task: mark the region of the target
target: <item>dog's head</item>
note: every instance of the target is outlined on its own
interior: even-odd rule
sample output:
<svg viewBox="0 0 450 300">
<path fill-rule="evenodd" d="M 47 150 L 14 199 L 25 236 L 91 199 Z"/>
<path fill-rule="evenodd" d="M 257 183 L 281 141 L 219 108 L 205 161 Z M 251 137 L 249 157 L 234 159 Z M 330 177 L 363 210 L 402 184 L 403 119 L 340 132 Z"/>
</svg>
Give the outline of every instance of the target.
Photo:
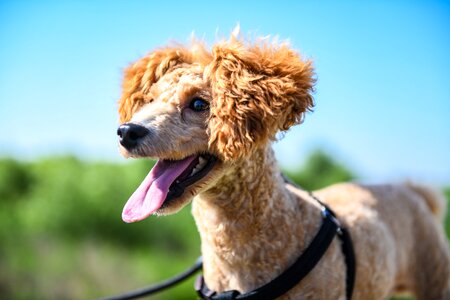
<svg viewBox="0 0 450 300">
<path fill-rule="evenodd" d="M 274 139 L 277 132 L 287 130 L 293 125 L 301 122 L 305 113 L 313 107 L 312 91 L 314 82 L 311 62 L 302 60 L 297 53 L 284 44 L 262 43 L 251 45 L 233 37 L 229 40 L 215 45 L 210 54 L 201 44 L 195 43 L 190 48 L 180 47 L 167 48 L 155 51 L 130 66 L 125 72 L 122 97 L 119 101 L 119 110 L 121 125 L 118 130 L 122 154 L 127 157 L 151 157 L 159 160 L 124 208 L 123 219 L 128 222 L 141 220 L 153 213 L 166 214 L 175 212 L 188 203 L 197 194 L 212 186 L 217 179 L 241 159 L 245 159 Z"/>
</svg>

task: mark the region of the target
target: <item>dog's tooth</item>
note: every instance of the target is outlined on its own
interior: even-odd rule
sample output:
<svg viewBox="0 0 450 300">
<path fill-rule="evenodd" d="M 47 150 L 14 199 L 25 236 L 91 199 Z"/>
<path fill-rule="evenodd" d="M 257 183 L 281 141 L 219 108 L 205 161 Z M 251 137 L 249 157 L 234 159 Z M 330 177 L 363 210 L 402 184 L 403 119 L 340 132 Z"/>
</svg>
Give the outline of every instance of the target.
<svg viewBox="0 0 450 300">
<path fill-rule="evenodd" d="M 190 175 L 191 176 L 195 174 L 200 170 L 196 168 L 198 167 L 195 167 L 192 171 Z"/>
<path fill-rule="evenodd" d="M 189 176 L 191 176 L 195 174 L 204 168 L 204 167 L 207 163 L 207 160 L 202 157 L 199 157 L 199 161 L 195 167 L 193 169 Z"/>
<path fill-rule="evenodd" d="M 202 161 L 195 167 L 201 169 L 202 168 L 206 165 L 207 161 L 205 160 Z"/>
</svg>

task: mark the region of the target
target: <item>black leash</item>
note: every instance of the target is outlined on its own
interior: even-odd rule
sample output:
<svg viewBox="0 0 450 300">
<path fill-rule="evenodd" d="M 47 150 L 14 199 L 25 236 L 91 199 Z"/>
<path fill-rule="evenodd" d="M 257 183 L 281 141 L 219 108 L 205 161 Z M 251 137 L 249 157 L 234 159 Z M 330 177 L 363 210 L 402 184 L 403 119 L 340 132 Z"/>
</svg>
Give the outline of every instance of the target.
<svg viewBox="0 0 450 300">
<path fill-rule="evenodd" d="M 200 298 L 204 300 L 272 300 L 286 293 L 295 286 L 305 277 L 309 274 L 324 255 L 336 235 L 339 237 L 342 243 L 342 248 L 347 266 L 346 289 L 346 298 L 350 300 L 352 296 L 355 276 L 355 258 L 352 243 L 348 231 L 339 224 L 334 213 L 325 205 L 313 196 L 322 207 L 322 225 L 310 244 L 297 261 L 277 277 L 268 283 L 252 291 L 242 294 L 238 291 L 232 290 L 219 293 L 210 290 L 206 285 L 201 274 L 197 279 L 195 288 Z"/>
<path fill-rule="evenodd" d="M 124 300 L 135 299 L 151 295 L 173 286 L 187 279 L 202 269 L 202 257 L 199 257 L 193 266 L 188 269 L 184 272 L 173 277 L 167 280 L 149 287 L 126 293 L 116 296 L 104 298 L 100 300 Z"/>
</svg>

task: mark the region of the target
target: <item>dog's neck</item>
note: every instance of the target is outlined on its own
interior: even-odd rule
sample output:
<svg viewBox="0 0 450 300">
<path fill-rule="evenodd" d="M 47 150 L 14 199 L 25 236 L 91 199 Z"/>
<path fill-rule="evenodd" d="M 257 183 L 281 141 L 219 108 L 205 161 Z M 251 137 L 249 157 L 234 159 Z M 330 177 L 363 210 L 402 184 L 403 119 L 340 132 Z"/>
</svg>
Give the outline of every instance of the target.
<svg viewBox="0 0 450 300">
<path fill-rule="evenodd" d="M 315 208 L 306 201 L 299 201 L 299 197 L 295 195 L 288 190 L 277 165 L 272 149 L 268 147 L 254 153 L 252 157 L 241 161 L 218 181 L 211 189 L 197 196 L 193 203 L 193 213 L 201 238 L 205 281 L 212 290 L 221 291 L 234 289 L 243 292 L 254 289 L 266 283 L 281 273 L 296 260 L 309 238 L 305 236 L 308 231 L 315 232 L 319 221 L 311 223 L 310 218 L 301 218 L 302 214 L 311 213 Z"/>
</svg>

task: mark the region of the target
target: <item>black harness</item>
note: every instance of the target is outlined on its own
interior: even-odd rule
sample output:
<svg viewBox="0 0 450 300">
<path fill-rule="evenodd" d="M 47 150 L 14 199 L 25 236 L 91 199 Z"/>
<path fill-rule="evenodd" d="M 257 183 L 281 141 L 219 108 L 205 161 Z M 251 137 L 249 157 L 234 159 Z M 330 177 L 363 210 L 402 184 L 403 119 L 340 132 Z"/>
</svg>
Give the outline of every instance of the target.
<svg viewBox="0 0 450 300">
<path fill-rule="evenodd" d="M 342 251 L 344 255 L 346 267 L 346 299 L 351 300 L 355 281 L 356 263 L 355 255 L 351 238 L 349 233 L 346 228 L 342 227 L 333 211 L 318 199 L 311 193 L 309 193 L 311 197 L 317 201 L 321 207 L 322 225 L 310 244 L 296 262 L 292 265 L 276 278 L 264 285 L 254 290 L 244 293 L 234 290 L 227 291 L 219 293 L 210 290 L 206 285 L 201 274 L 197 279 L 195 285 L 195 289 L 200 299 L 209 300 L 270 300 L 275 299 L 286 293 L 295 286 L 305 277 L 309 274 L 324 255 L 336 235 L 340 239 Z M 201 257 L 193 267 L 179 275 L 160 284 L 144 289 L 132 292 L 123 295 L 102 299 L 105 300 L 121 300 L 134 299 L 155 293 L 172 286 L 191 276 L 202 268 Z"/>
<path fill-rule="evenodd" d="M 317 201 L 321 206 L 322 224 L 318 232 L 310 244 L 297 261 L 276 278 L 264 285 L 252 291 L 244 293 L 234 290 L 227 291 L 220 293 L 212 291 L 207 287 L 201 275 L 197 278 L 195 286 L 197 292 L 201 299 L 208 300 L 271 300 L 281 296 L 298 284 L 302 279 L 308 275 L 320 260 L 330 245 L 336 234 L 341 241 L 341 246 L 347 268 L 346 275 L 346 299 L 351 299 L 354 286 L 355 276 L 355 255 L 350 235 L 348 231 L 340 225 L 333 211 L 320 201 L 316 197 L 310 193 L 311 197 Z"/>
</svg>

